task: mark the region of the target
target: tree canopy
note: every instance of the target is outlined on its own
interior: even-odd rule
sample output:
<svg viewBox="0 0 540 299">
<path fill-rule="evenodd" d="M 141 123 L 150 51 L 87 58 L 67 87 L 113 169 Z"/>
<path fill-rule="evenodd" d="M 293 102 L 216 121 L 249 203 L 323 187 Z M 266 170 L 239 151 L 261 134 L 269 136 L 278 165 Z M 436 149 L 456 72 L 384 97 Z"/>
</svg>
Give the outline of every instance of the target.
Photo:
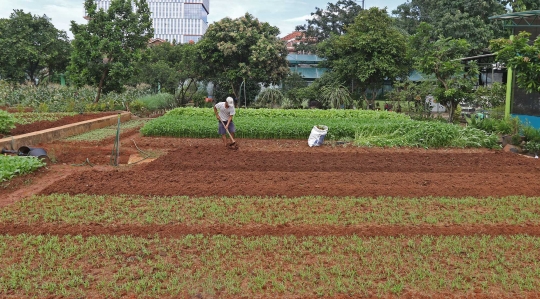
<svg viewBox="0 0 540 299">
<path fill-rule="evenodd" d="M 333 35 L 341 35 L 347 32 L 347 26 L 353 23 L 357 15 L 362 11 L 362 7 L 352 0 L 339 0 L 335 3 L 328 3 L 328 6 L 324 9 L 315 7 L 315 12 L 311 12 L 311 18 L 306 20 L 307 24 L 296 26 L 295 30 L 303 33 L 304 40 L 296 45 L 296 50 L 315 53 L 315 44 L 323 41 L 329 38 Z"/>
<path fill-rule="evenodd" d="M 426 23 L 421 23 L 416 34 L 411 37 L 411 44 L 414 45 L 414 67 L 419 71 L 425 74 L 433 74 L 437 81 L 437 86 L 434 91 L 433 94 L 438 101 L 449 108 L 450 114 L 449 122 L 452 122 L 454 113 L 458 104 L 462 101 L 467 101 L 471 100 L 473 93 L 473 88 L 477 80 L 478 69 L 474 63 L 465 64 L 459 59 L 465 56 L 470 50 L 470 46 L 465 39 L 457 39 L 440 37 L 439 39 L 433 41 L 432 36 L 433 27 Z"/>
<path fill-rule="evenodd" d="M 344 81 L 355 80 L 350 84 L 361 89 L 365 100 L 375 101 L 376 91 L 381 88 L 385 79 L 393 80 L 394 78 L 407 76 L 411 66 L 408 54 L 407 38 L 400 30 L 393 26 L 392 21 L 385 9 L 373 7 L 361 12 L 350 26 L 345 34 L 332 37 L 319 45 L 319 54 L 327 58 L 327 65 Z"/>
<path fill-rule="evenodd" d="M 491 39 L 503 36 L 504 32 L 500 23 L 489 20 L 489 17 L 506 13 L 505 5 L 499 0 L 480 0 L 476 1 L 464 0 L 411 0 L 399 6 L 392 13 L 396 18 L 397 25 L 411 34 L 415 34 L 420 23 L 424 22 L 433 26 L 432 36 L 436 38 L 442 36 L 457 39 L 465 39 L 471 46 L 470 54 L 479 53 L 487 50 Z"/>
<path fill-rule="evenodd" d="M 71 81 L 78 86 L 87 85 L 97 85 L 98 89 L 96 101 L 99 101 L 101 92 L 122 91 L 124 84 L 130 80 L 136 70 L 135 65 L 141 58 L 141 50 L 147 47 L 148 41 L 153 35 L 152 23 L 150 19 L 150 12 L 146 0 L 112 0 L 108 10 L 98 9 L 94 0 L 86 0 L 84 5 L 89 23 L 79 25 L 72 21 L 70 30 L 74 33 L 73 51 L 69 68 Z"/>
<path fill-rule="evenodd" d="M 229 93 L 238 98 L 240 87 L 244 81 L 260 83 L 266 86 L 277 84 L 290 73 L 286 57 L 288 53 L 285 45 L 278 37 L 279 29 L 265 22 L 261 22 L 248 13 L 238 19 L 225 18 L 210 25 L 204 36 L 197 44 L 201 58 L 207 64 L 204 73 L 207 79 L 223 82 L 227 82 Z"/>
<path fill-rule="evenodd" d="M 171 93 L 174 93 L 179 83 L 179 77 L 175 66 L 176 64 L 177 58 L 175 54 L 175 46 L 168 43 L 164 43 L 145 49 L 143 59 L 137 63 L 138 74 L 133 79 L 133 84 L 146 83 L 151 86 L 152 90 L 156 90 L 160 89 Z"/>
<path fill-rule="evenodd" d="M 159 90 L 166 91 L 172 94 L 176 94 L 176 105 L 179 106 L 186 103 L 189 98 L 197 91 L 198 83 L 203 80 L 202 73 L 203 68 L 205 67 L 198 54 L 198 50 L 196 44 L 189 43 L 179 44 L 162 43 L 144 50 L 143 59 L 136 65 L 139 72 L 132 82 L 132 84 L 145 83 L 150 84 L 153 90 Z"/>
<path fill-rule="evenodd" d="M 57 30 L 46 15 L 40 16 L 33 15 L 20 10 L 14 10 L 9 19 L 0 19 L 0 77 L 5 80 L 10 82 L 19 83 L 29 80 L 34 84 L 41 82 L 45 77 L 50 76 L 56 72 L 63 72 L 68 64 L 71 47 L 65 31 Z"/>
</svg>

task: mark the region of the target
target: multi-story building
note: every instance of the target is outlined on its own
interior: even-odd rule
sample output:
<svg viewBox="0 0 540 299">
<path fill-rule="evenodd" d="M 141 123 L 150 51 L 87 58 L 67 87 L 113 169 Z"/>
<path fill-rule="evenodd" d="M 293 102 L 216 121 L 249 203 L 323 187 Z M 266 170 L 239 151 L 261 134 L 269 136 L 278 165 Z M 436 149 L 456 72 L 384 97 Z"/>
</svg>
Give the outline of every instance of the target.
<svg viewBox="0 0 540 299">
<path fill-rule="evenodd" d="M 151 14 L 154 30 L 154 38 L 162 39 L 171 42 L 175 41 L 179 43 L 197 42 L 206 31 L 208 26 L 207 17 L 209 13 L 209 0 L 147 0 Z M 109 7 L 112 0 L 95 0 L 99 10 L 101 7 L 106 11 Z"/>
</svg>

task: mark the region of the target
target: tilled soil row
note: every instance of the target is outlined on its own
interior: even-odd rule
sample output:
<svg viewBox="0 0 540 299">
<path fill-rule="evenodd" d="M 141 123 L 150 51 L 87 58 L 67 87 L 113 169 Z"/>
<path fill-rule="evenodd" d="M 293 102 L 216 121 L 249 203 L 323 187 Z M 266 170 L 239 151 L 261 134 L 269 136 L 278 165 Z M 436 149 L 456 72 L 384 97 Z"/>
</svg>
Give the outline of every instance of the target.
<svg viewBox="0 0 540 299">
<path fill-rule="evenodd" d="M 457 152 L 413 152 L 405 153 L 385 151 L 371 153 L 367 152 L 346 150 L 326 151 L 310 150 L 306 148 L 304 152 L 274 151 L 258 151 L 255 146 L 246 150 L 230 151 L 210 145 L 190 145 L 189 139 L 185 144 L 173 149 L 166 155 L 146 165 L 138 165 L 127 169 L 108 171 L 98 171 L 92 170 L 74 174 L 45 189 L 41 194 L 63 193 L 76 194 L 120 194 L 172 196 L 178 195 L 197 196 L 313 196 L 391 196 L 402 197 L 447 196 L 457 197 L 474 196 L 479 197 L 516 195 L 537 196 L 540 192 L 540 185 L 534 184 L 540 172 L 540 160 L 498 151 L 469 153 Z"/>
<path fill-rule="evenodd" d="M 372 237 L 381 236 L 388 237 L 425 235 L 436 236 L 468 236 L 481 235 L 502 236 L 521 235 L 540 236 L 540 225 L 508 225 L 504 224 L 484 225 L 449 225 L 445 226 L 423 225 L 410 226 L 386 225 L 343 226 L 321 225 L 249 225 L 239 226 L 221 225 L 201 226 L 179 225 L 120 225 L 106 226 L 98 224 L 78 225 L 43 223 L 37 223 L 32 225 L 16 224 L 0 224 L 0 235 L 17 235 L 21 234 L 42 235 L 56 235 L 60 236 L 71 235 L 91 236 L 100 235 L 113 235 L 117 236 L 126 235 L 139 237 L 158 236 L 164 238 L 176 238 L 194 234 L 240 236 L 244 237 L 261 236 L 288 236 L 292 235 L 297 237 L 316 236 L 351 236 Z"/>
<path fill-rule="evenodd" d="M 529 159 L 522 156 L 501 151 L 493 151 L 481 153 L 462 153 L 429 151 L 412 153 L 394 152 L 386 152 L 376 153 L 362 152 L 360 148 L 356 152 L 336 150 L 335 152 L 321 152 L 316 149 L 303 152 L 290 152 L 286 151 L 264 152 L 251 149 L 235 151 L 218 150 L 215 146 L 183 146 L 179 147 L 145 167 L 144 171 L 161 170 L 182 170 L 191 169 L 201 171 L 213 171 L 217 170 L 230 171 L 270 171 L 293 172 L 348 172 L 371 173 L 375 172 L 396 173 L 483 173 L 487 172 L 496 173 L 535 173 L 540 174 L 540 159 Z"/>
<path fill-rule="evenodd" d="M 365 173 L 355 172 L 298 172 L 254 171 L 223 171 L 219 170 L 209 171 L 181 170 L 144 171 L 135 168 L 128 170 L 99 171 L 93 170 L 73 174 L 44 189 L 40 194 L 49 195 L 54 193 L 79 194 L 114 195 L 176 196 L 181 195 L 197 197 L 216 196 L 283 196 L 290 197 L 313 196 L 327 196 L 376 197 L 381 196 L 408 197 L 443 196 L 460 198 L 469 196 L 478 197 L 524 195 L 522 196 L 538 196 L 540 192 L 540 185 L 534 183 L 538 178 L 538 174 L 528 173 L 409 173 L 405 174 L 380 172 Z"/>
</svg>

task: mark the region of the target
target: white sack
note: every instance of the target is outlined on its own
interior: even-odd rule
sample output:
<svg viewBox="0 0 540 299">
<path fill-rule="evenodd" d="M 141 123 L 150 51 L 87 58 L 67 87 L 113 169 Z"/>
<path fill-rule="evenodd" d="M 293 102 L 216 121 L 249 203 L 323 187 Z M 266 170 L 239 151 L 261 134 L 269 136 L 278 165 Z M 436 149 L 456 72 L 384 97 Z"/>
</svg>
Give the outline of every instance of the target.
<svg viewBox="0 0 540 299">
<path fill-rule="evenodd" d="M 312 130 L 308 139 L 308 144 L 310 147 L 317 146 L 321 146 L 328 131 L 328 127 L 323 125 L 318 125 L 320 126 L 314 126 Z M 323 128 L 321 129 L 317 128 L 319 127 Z"/>
</svg>

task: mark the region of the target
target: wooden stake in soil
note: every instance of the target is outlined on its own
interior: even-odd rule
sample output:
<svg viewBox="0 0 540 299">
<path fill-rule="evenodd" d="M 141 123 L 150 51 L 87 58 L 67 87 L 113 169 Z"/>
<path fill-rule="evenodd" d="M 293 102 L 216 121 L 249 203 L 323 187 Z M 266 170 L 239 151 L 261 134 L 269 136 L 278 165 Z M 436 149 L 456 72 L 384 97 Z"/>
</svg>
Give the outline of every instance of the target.
<svg viewBox="0 0 540 299">
<path fill-rule="evenodd" d="M 120 144 L 119 140 L 120 138 L 120 129 L 121 121 L 120 114 L 118 114 L 117 132 L 116 135 L 115 141 L 112 152 L 110 162 L 112 166 L 118 166 L 119 162 Z"/>
</svg>

